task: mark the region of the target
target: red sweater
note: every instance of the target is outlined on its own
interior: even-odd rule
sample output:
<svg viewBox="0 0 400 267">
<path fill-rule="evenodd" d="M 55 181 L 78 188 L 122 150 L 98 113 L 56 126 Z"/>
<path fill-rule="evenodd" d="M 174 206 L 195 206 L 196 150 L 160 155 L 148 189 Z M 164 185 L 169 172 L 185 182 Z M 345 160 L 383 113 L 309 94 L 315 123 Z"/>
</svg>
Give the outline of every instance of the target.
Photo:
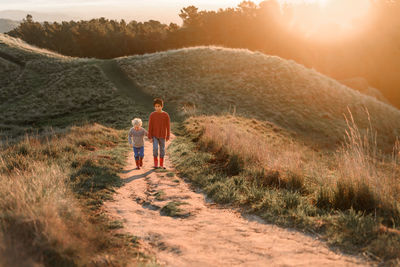
<svg viewBox="0 0 400 267">
<path fill-rule="evenodd" d="M 163 111 L 161 112 L 157 112 L 155 111 L 150 114 L 149 120 L 148 135 L 148 139 L 152 139 L 152 137 L 168 139 L 170 138 L 170 118 L 167 112 Z"/>
</svg>

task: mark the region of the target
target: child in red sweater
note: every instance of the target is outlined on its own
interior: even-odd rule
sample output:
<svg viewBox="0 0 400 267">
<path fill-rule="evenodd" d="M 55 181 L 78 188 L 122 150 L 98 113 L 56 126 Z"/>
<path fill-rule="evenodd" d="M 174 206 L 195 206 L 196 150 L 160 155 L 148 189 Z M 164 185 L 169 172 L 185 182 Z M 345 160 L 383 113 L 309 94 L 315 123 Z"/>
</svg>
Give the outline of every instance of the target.
<svg viewBox="0 0 400 267">
<path fill-rule="evenodd" d="M 170 118 L 167 112 L 162 110 L 164 104 L 162 99 L 157 98 L 153 100 L 153 104 L 155 111 L 151 113 L 149 119 L 148 136 L 149 140 L 153 143 L 154 168 L 158 168 L 158 146 L 160 149 L 160 159 L 159 157 L 160 168 L 166 169 L 163 165 L 165 153 L 165 142 L 170 139 Z"/>
</svg>

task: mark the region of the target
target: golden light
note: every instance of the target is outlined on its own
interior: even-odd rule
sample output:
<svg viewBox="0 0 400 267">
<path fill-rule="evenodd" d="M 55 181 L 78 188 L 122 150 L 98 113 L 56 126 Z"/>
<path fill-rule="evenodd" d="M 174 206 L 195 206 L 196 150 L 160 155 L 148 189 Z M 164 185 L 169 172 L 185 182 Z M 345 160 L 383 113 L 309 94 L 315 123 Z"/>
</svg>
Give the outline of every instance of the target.
<svg viewBox="0 0 400 267">
<path fill-rule="evenodd" d="M 290 23 L 292 30 L 301 33 L 305 37 L 323 41 L 332 41 L 342 39 L 355 34 L 360 31 L 366 26 L 367 22 L 366 18 L 370 7 L 370 0 L 306 0 L 302 1 L 290 0 L 283 1 L 282 2 L 283 4 L 292 8 Z"/>
</svg>

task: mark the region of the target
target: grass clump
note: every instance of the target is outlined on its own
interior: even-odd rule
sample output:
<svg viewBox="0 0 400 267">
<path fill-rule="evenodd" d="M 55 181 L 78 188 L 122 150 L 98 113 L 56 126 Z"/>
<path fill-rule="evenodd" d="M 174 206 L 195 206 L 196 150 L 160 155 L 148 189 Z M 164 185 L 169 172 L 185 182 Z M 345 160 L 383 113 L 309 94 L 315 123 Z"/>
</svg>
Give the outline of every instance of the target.
<svg viewBox="0 0 400 267">
<path fill-rule="evenodd" d="M 156 200 L 161 201 L 165 200 L 166 199 L 166 195 L 164 191 L 162 190 L 158 190 L 160 191 L 157 191 L 155 195 L 154 195 Z"/>
<path fill-rule="evenodd" d="M 175 176 L 176 175 L 172 172 L 168 172 L 166 175 L 166 176 L 171 178 Z"/>
<path fill-rule="evenodd" d="M 117 220 L 109 222 L 108 228 L 111 229 L 119 229 L 123 228 L 123 223 L 121 221 Z"/>
<path fill-rule="evenodd" d="M 188 216 L 188 213 L 187 213 L 179 207 L 179 206 L 187 204 L 186 202 L 176 201 L 170 201 L 172 202 L 168 202 L 160 211 L 161 215 L 166 216 L 174 217 L 178 217 L 183 218 Z"/>
<path fill-rule="evenodd" d="M 159 168 L 154 171 L 157 173 L 167 173 L 168 171 L 169 170 Z"/>
</svg>

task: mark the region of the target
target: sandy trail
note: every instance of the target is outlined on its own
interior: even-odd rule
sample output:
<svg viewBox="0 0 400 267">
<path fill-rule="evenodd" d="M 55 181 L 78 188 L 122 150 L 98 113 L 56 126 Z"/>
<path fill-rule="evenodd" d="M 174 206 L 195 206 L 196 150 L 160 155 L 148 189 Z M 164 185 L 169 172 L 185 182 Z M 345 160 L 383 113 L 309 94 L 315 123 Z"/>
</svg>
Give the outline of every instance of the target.
<svg viewBox="0 0 400 267">
<path fill-rule="evenodd" d="M 146 141 L 144 165 L 141 170 L 135 170 L 133 152 L 129 153 L 128 162 L 124 170 L 119 176 L 127 182 L 124 186 L 118 189 L 113 201 L 105 203 L 106 210 L 113 218 L 123 221 L 125 227 L 120 231 L 125 231 L 139 237 L 143 246 L 156 256 L 157 260 L 161 265 L 172 266 L 321 266 L 342 266 L 367 265 L 359 259 L 331 251 L 324 243 L 311 237 L 298 232 L 263 223 L 254 216 L 243 217 L 240 213 L 230 209 L 222 208 L 206 201 L 203 194 L 194 192 L 188 183 L 176 176 L 172 177 L 165 172 L 157 172 L 152 169 L 152 144 Z M 175 218 L 162 215 L 161 208 L 171 201 L 186 202 L 178 207 L 182 209 L 181 217 Z M 166 165 L 168 172 L 175 172 L 171 163 L 166 157 Z"/>
</svg>

